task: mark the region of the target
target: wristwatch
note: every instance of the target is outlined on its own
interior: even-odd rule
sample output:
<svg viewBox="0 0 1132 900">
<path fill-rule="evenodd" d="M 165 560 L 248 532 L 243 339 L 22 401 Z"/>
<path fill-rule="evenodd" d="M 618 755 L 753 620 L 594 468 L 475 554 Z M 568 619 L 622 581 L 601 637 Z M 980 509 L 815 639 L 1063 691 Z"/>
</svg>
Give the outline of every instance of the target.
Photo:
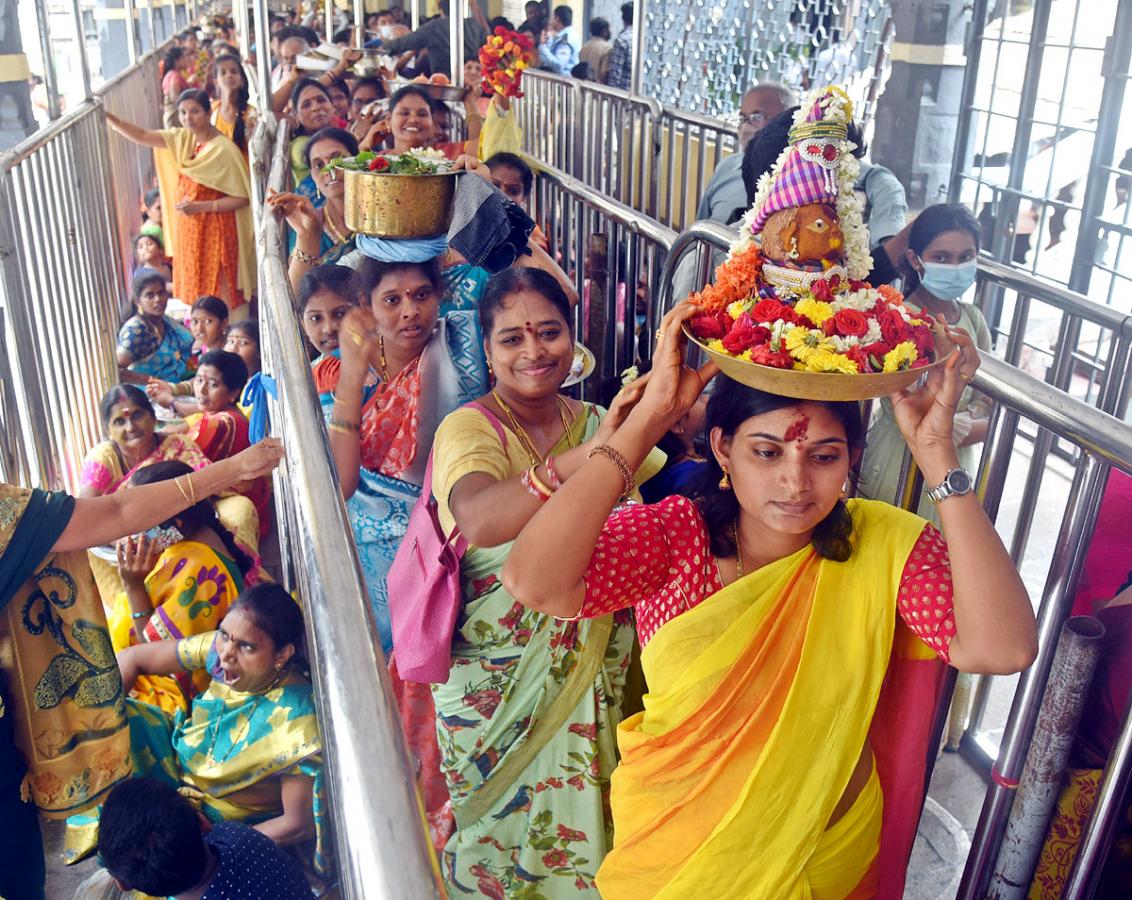
<svg viewBox="0 0 1132 900">
<path fill-rule="evenodd" d="M 962 468 L 953 468 L 947 472 L 942 482 L 937 486 L 927 489 L 926 494 L 934 502 L 938 504 L 948 497 L 963 495 L 971 492 L 973 488 L 973 479 L 969 472 Z"/>
</svg>

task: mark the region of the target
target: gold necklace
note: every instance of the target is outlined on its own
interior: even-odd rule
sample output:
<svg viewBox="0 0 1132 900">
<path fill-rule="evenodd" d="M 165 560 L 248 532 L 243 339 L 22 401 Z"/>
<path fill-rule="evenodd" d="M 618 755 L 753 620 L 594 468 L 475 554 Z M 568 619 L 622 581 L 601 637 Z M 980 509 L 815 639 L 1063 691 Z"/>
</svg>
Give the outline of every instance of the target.
<svg viewBox="0 0 1132 900">
<path fill-rule="evenodd" d="M 498 393 L 496 389 L 492 389 L 492 395 L 496 402 L 506 415 L 512 427 L 513 432 L 519 437 L 520 443 L 534 466 L 540 464 L 543 460 L 529 435 L 519 422 L 510 408 Z M 565 401 L 560 396 L 556 395 L 557 407 L 569 448 L 574 447 L 570 434 L 570 423 L 567 418 Z"/>
<path fill-rule="evenodd" d="M 344 236 L 334 225 L 330 211 L 329 205 L 324 207 L 324 223 L 336 246 L 344 244 L 353 236 L 353 232 L 349 232 L 349 228 L 345 229 L 350 233 Z"/>
<path fill-rule="evenodd" d="M 378 335 L 379 353 L 379 361 L 380 371 L 379 373 L 383 383 L 388 384 L 389 378 L 385 353 L 383 333 Z"/>
<path fill-rule="evenodd" d="M 741 580 L 744 576 L 744 570 L 740 545 L 738 527 L 738 520 L 733 521 L 733 538 L 736 550 L 737 576 L 737 580 Z"/>
</svg>

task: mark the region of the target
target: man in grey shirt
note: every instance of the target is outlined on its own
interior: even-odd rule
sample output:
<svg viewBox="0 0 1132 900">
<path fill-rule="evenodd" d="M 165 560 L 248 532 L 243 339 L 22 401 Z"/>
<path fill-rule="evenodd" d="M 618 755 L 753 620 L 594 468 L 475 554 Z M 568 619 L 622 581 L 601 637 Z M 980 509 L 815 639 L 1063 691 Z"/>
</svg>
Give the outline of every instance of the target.
<svg viewBox="0 0 1132 900">
<path fill-rule="evenodd" d="M 380 48 L 381 52 L 395 57 L 407 51 L 427 50 L 430 69 L 432 73 L 450 74 L 450 24 L 448 20 L 449 0 L 439 0 L 440 14 L 422 25 L 415 31 L 401 37 L 383 43 Z M 477 19 L 468 17 L 464 23 L 464 45 L 462 62 L 472 58 L 478 58 L 479 48 L 485 43 L 486 31 Z"/>
</svg>

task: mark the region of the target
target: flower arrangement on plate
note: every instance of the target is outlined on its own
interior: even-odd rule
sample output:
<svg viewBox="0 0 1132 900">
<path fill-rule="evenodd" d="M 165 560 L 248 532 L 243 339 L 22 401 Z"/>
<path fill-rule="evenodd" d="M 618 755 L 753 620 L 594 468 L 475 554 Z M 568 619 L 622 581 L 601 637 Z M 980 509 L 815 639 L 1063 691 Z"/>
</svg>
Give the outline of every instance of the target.
<svg viewBox="0 0 1132 900">
<path fill-rule="evenodd" d="M 522 72 L 532 63 L 535 51 L 534 42 L 530 35 L 509 30 L 499 25 L 478 52 L 482 70 L 482 83 L 484 90 L 510 98 L 521 98 L 523 94 L 521 87 Z"/>
<path fill-rule="evenodd" d="M 853 104 L 842 89 L 830 86 L 815 93 L 796 114 L 788 145 L 771 171 L 760 178 L 754 204 L 740 224 L 740 232 L 726 260 L 717 268 L 714 283 L 691 297 L 704 310 L 687 324 L 690 335 L 723 367 L 726 374 L 752 386 L 792 396 L 833 399 L 860 399 L 881 395 L 909 384 L 941 356 L 934 324 L 905 308 L 900 292 L 886 285 L 874 287 L 866 280 L 872 264 L 862 202 L 853 191 L 859 168 L 847 136 Z"/>
<path fill-rule="evenodd" d="M 450 174 L 455 166 L 441 151 L 426 147 L 412 149 L 400 154 L 379 153 L 372 151 L 364 151 L 352 157 L 340 157 L 333 160 L 328 164 L 328 168 L 359 172 L 371 172 L 392 175 L 428 176 Z"/>
</svg>

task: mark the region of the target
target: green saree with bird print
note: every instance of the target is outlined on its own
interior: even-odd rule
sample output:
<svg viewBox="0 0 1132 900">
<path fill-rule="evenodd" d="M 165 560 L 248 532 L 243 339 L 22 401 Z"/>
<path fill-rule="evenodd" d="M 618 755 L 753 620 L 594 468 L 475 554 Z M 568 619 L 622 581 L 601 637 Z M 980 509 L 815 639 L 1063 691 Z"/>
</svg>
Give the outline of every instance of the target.
<svg viewBox="0 0 1132 900">
<path fill-rule="evenodd" d="M 442 868 L 450 897 L 481 895 L 498 900 L 598 896 L 593 879 L 612 842 L 608 779 L 616 763 L 615 734 L 633 641 L 632 619 L 623 615 L 585 621 L 562 620 L 524 608 L 505 591 L 499 575 L 512 547 L 510 543 L 491 548 L 469 547 L 462 561 L 463 606 L 456 625 L 448 683 L 433 685 L 439 748 L 457 827 L 444 849 Z M 453 484 L 469 472 L 485 472 L 500 480 L 519 474 L 530 465 L 517 436 L 508 432 L 506 449 L 482 412 L 466 407 L 449 415 L 438 429 L 434 444 L 433 486 L 443 527 L 450 531 L 454 523 L 446 503 Z M 596 431 L 600 412 L 589 405 L 571 424 L 570 446 L 576 446 Z M 564 439 L 551 454 L 568 449 Z"/>
</svg>

